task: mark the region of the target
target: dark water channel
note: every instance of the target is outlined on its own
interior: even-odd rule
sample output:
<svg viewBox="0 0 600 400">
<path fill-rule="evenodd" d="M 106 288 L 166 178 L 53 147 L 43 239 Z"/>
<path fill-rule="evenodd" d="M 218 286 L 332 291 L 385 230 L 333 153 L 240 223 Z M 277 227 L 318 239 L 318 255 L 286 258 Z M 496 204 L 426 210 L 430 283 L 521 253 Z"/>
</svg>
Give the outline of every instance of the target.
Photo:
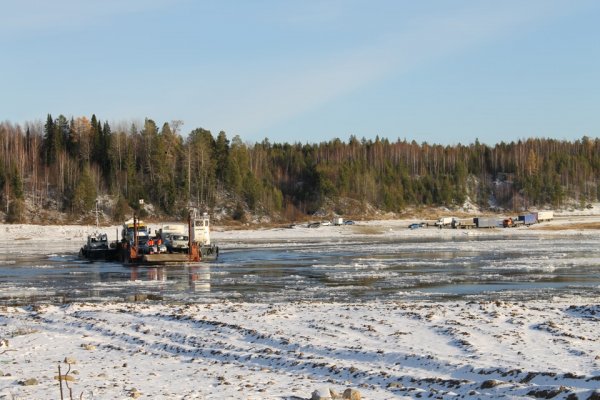
<svg viewBox="0 0 600 400">
<path fill-rule="evenodd" d="M 146 298 L 174 302 L 201 302 L 223 299 L 246 301 L 281 302 L 301 300 L 322 301 L 355 301 L 428 299 L 439 300 L 462 298 L 469 299 L 527 300 L 566 295 L 600 296 L 600 239 L 590 236 L 557 237 L 478 237 L 395 240 L 368 239 L 336 241 L 304 241 L 271 243 L 221 243 L 221 256 L 217 262 L 164 267 L 129 267 L 116 263 L 80 261 L 75 252 L 38 248 L 33 256 L 23 244 L 23 251 L 12 248 L 0 256 L 0 304 L 21 304 L 33 302 L 61 303 L 75 301 L 129 301 Z"/>
</svg>

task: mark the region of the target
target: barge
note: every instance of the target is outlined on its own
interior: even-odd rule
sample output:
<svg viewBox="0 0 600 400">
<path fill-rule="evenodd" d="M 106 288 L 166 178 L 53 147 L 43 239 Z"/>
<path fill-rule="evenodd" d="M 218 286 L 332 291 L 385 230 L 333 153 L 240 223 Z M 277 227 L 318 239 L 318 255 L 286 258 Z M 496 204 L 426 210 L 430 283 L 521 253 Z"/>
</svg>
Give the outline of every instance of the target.
<svg viewBox="0 0 600 400">
<path fill-rule="evenodd" d="M 132 219 L 125 221 L 121 231 L 121 240 L 109 243 L 106 234 L 94 233 L 88 237 L 88 243 L 81 248 L 79 255 L 89 260 L 113 260 L 121 262 L 126 265 L 177 265 L 214 260 L 218 257 L 219 251 L 218 247 L 210 241 L 209 219 L 206 213 L 200 218 L 194 218 L 190 212 L 187 225 L 180 224 L 178 229 L 182 234 L 177 236 L 177 243 L 174 247 L 175 236 L 165 226 L 153 236 L 148 226 L 134 215 Z M 184 237 L 186 242 L 181 243 Z"/>
</svg>

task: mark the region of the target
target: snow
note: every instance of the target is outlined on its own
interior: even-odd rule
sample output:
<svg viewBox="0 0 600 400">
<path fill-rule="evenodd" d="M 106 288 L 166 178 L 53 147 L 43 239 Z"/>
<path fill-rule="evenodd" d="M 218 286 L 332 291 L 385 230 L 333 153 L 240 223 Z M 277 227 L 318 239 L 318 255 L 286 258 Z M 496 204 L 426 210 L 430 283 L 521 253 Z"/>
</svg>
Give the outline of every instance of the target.
<svg viewBox="0 0 600 400">
<path fill-rule="evenodd" d="M 512 398 L 539 397 L 568 398 L 571 394 L 586 400 L 600 385 L 600 305 L 597 298 L 562 297 L 546 301 L 396 301 L 334 302 L 300 301 L 280 303 L 252 303 L 223 299 L 204 304 L 145 302 L 105 302 L 0 307 L 0 398 L 15 399 L 60 398 L 57 367 L 60 363 L 63 375 L 70 366 L 72 398 L 92 399 L 141 398 L 166 399 L 247 398 L 309 399 L 315 391 L 323 395 L 330 390 L 341 393 L 350 388 L 360 391 L 363 398 L 374 399 L 429 397 Z M 573 223 L 598 222 L 599 216 L 571 216 L 544 224 L 566 229 L 549 231 L 531 228 L 480 230 L 406 229 L 410 221 L 363 221 L 354 226 L 310 228 L 302 227 L 253 230 L 215 230 L 211 238 L 221 246 L 241 246 L 251 243 L 300 243 L 307 240 L 344 241 L 371 235 L 406 238 L 463 235 L 529 235 L 534 238 L 549 235 L 598 235 L 600 231 L 571 229 Z M 77 250 L 94 227 L 70 226 L 0 225 L 0 247 L 6 256 L 2 263 L 10 263 L 10 253 L 25 251 L 19 242 L 26 244 L 28 251 L 54 253 Z M 530 268 L 545 268 L 543 260 L 532 260 Z M 102 228 L 114 240 L 118 227 Z M 34 377 L 38 384 L 24 385 Z"/>
<path fill-rule="evenodd" d="M 560 399 L 571 393 L 587 398 L 600 381 L 600 346 L 597 334 L 600 306 L 573 299 L 550 304 L 534 302 L 526 304 L 498 302 L 398 303 L 385 301 L 351 304 L 301 302 L 290 304 L 255 304 L 224 301 L 207 304 L 82 303 L 65 306 L 8 307 L 2 310 L 0 333 L 10 344 L 1 357 L 4 376 L 0 379 L 0 394 L 12 398 L 58 398 L 57 365 L 67 357 L 74 360 L 71 385 L 77 397 L 100 399 L 125 398 L 133 387 L 146 398 L 310 398 L 312 391 L 326 387 L 342 393 L 346 388 L 358 389 L 364 398 L 379 399 L 405 396 L 409 398 L 421 391 L 445 397 L 475 394 L 480 397 L 525 396 L 532 391 L 565 388 Z M 38 385 L 21 387 L 17 382 L 36 377 Z M 497 380 L 497 387 L 481 388 L 489 380 Z"/>
</svg>

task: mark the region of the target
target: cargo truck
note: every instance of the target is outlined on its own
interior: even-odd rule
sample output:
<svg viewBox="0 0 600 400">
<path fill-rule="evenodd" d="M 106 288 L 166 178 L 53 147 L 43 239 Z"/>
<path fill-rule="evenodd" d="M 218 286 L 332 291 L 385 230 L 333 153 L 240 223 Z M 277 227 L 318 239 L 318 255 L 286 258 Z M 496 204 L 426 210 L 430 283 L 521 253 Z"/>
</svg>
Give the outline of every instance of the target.
<svg viewBox="0 0 600 400">
<path fill-rule="evenodd" d="M 434 224 L 440 228 L 441 228 L 449 226 L 452 226 L 452 224 L 455 219 L 454 217 L 440 217 Z"/>
<path fill-rule="evenodd" d="M 523 224 L 528 226 L 533 224 L 537 223 L 537 216 L 534 214 L 530 213 L 530 214 L 519 215 L 518 218 L 518 220 L 523 222 Z"/>
<path fill-rule="evenodd" d="M 470 229 L 476 227 L 476 225 L 473 218 L 469 218 L 467 219 L 454 219 L 452 223 L 452 227 L 456 229 L 460 228 L 463 229 Z"/>
<path fill-rule="evenodd" d="M 495 228 L 502 224 L 500 223 L 498 219 L 491 217 L 477 217 L 473 219 L 477 227 L 478 228 Z"/>
<path fill-rule="evenodd" d="M 545 221 L 549 221 L 553 219 L 554 215 L 553 216 L 553 211 L 540 211 L 536 213 L 533 214 L 537 214 L 537 221 L 540 222 Z"/>
<path fill-rule="evenodd" d="M 507 228 L 512 227 L 518 227 L 524 224 L 525 223 L 517 218 L 509 218 L 511 217 L 508 218 L 503 220 L 503 227 Z"/>
</svg>

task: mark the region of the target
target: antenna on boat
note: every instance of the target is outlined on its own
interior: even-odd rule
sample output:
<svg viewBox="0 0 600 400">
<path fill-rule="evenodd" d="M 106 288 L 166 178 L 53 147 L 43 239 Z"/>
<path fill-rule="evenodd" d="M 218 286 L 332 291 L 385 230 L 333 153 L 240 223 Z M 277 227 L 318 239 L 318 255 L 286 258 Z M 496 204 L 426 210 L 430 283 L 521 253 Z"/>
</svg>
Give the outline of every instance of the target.
<svg viewBox="0 0 600 400">
<path fill-rule="evenodd" d="M 94 210 L 95 215 L 96 229 L 100 228 L 99 227 L 99 215 L 98 206 L 98 202 L 96 199 L 95 206 L 95 212 Z"/>
</svg>

